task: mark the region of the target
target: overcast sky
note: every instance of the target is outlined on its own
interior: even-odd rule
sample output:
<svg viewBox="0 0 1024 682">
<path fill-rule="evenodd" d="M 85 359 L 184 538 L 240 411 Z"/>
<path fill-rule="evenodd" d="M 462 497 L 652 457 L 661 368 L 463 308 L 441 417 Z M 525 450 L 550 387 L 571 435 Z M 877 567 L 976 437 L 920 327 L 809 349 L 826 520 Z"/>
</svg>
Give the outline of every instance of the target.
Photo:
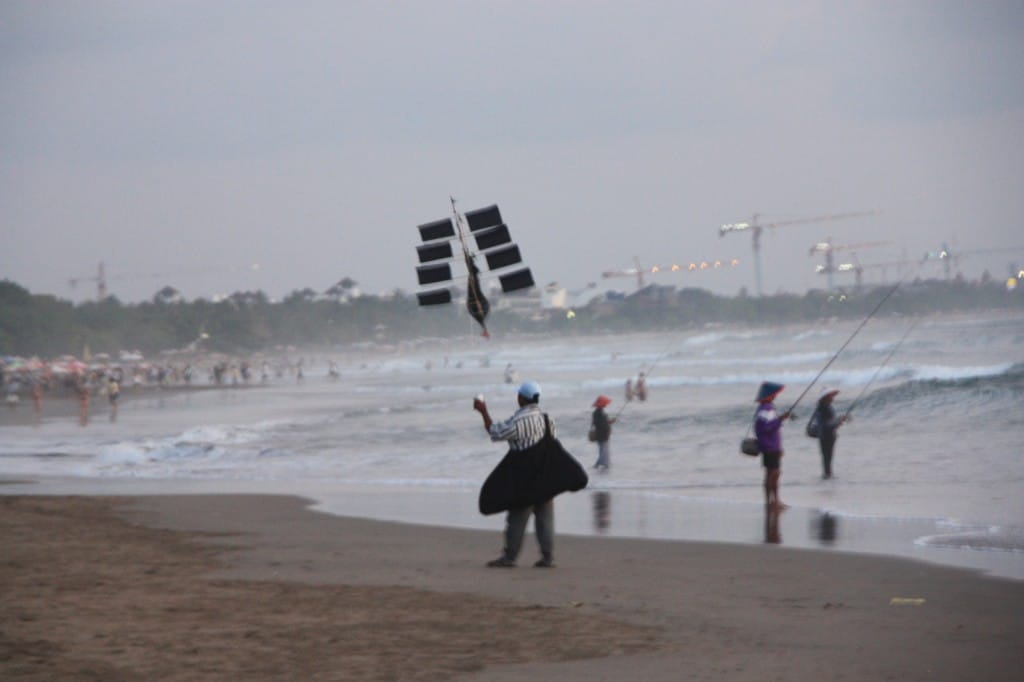
<svg viewBox="0 0 1024 682">
<path fill-rule="evenodd" d="M 1022 2 L 900 1 L 609 2 L 561 0 L 492 2 L 2 1 L 0 11 L 0 275 L 38 292 L 81 300 L 94 294 L 94 282 L 69 287 L 69 277 L 92 277 L 103 260 L 110 291 L 124 301 L 139 301 L 169 283 L 191 298 L 258 288 L 277 298 L 304 286 L 322 291 L 346 275 L 373 294 L 394 287 L 415 292 L 417 224 L 448 216 L 450 194 L 467 210 L 497 202 L 538 283 L 557 281 L 572 290 L 600 280 L 602 271 L 648 265 L 739 257 L 736 269 L 658 276 L 653 282 L 706 288 L 729 295 L 754 284 L 750 234 L 717 235 L 719 225 L 761 214 L 763 223 L 877 208 L 879 215 L 769 230 L 763 240 L 765 292 L 823 286 L 808 248 L 829 236 L 837 244 L 886 241 L 892 245 L 857 249 L 862 264 L 917 258 L 947 241 L 953 251 L 1004 250 L 962 258 L 963 274 L 1005 276 L 1011 261 L 1024 264 L 1024 10 Z"/>
</svg>

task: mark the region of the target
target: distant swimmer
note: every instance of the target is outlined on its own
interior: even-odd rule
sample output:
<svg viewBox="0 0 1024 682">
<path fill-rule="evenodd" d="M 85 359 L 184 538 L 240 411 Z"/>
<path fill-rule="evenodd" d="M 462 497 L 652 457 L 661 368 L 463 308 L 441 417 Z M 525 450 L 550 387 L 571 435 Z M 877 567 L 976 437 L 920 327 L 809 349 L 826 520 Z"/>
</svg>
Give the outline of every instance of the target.
<svg viewBox="0 0 1024 682">
<path fill-rule="evenodd" d="M 111 375 L 108 380 L 107 393 L 109 403 L 111 408 L 110 415 L 110 421 L 113 422 L 117 420 L 118 402 L 120 388 L 119 384 L 115 376 Z"/>
<path fill-rule="evenodd" d="M 832 402 L 840 390 L 826 387 L 821 390 L 816 409 L 808 423 L 807 435 L 818 439 L 822 460 L 822 479 L 829 479 L 833 477 L 832 466 L 833 454 L 839 426 L 848 421 L 848 416 L 837 417 Z"/>
<path fill-rule="evenodd" d="M 90 391 L 85 380 L 81 379 L 77 387 L 79 398 L 79 422 L 82 427 L 88 425 L 89 413 Z"/>
<path fill-rule="evenodd" d="M 635 393 L 632 379 L 631 377 L 626 380 L 625 387 L 625 401 L 630 402 L 634 399 Z"/>
<path fill-rule="evenodd" d="M 637 399 L 642 402 L 647 400 L 648 394 L 645 375 L 644 372 L 640 372 L 636 381 L 635 392 Z"/>
<path fill-rule="evenodd" d="M 607 471 L 610 467 L 610 445 L 611 425 L 615 423 L 615 418 L 609 418 L 603 409 L 613 401 L 605 395 L 599 395 L 593 404 L 592 423 L 588 437 L 591 441 L 596 443 L 598 447 L 598 459 L 594 465 L 595 469 Z"/>
<path fill-rule="evenodd" d="M 12 409 L 16 408 L 20 400 L 18 393 L 19 383 L 17 380 L 12 380 L 8 383 L 5 401 L 6 405 Z"/>
<path fill-rule="evenodd" d="M 43 390 L 41 381 L 37 379 L 33 384 L 32 396 L 33 398 L 34 411 L 36 416 L 40 416 L 42 409 L 42 398 Z"/>
<path fill-rule="evenodd" d="M 763 382 L 759 388 L 756 399 L 759 404 L 755 417 L 754 429 L 760 451 L 765 472 L 764 486 L 767 505 L 775 509 L 782 509 L 786 507 L 779 498 L 779 480 L 781 476 L 781 460 L 783 453 L 781 428 L 784 422 L 792 416 L 790 412 L 777 415 L 773 401 L 784 388 L 784 385 L 771 382 Z"/>
<path fill-rule="evenodd" d="M 504 371 L 504 382 L 507 384 L 513 384 L 517 382 L 518 378 L 518 373 L 509 362 L 506 367 Z"/>
</svg>

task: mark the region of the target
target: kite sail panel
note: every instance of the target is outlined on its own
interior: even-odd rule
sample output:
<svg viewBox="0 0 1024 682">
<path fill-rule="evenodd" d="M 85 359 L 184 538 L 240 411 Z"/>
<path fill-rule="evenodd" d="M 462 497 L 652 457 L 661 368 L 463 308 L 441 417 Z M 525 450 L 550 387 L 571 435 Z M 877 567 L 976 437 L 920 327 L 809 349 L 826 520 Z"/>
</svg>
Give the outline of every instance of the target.
<svg viewBox="0 0 1024 682">
<path fill-rule="evenodd" d="M 451 291 L 447 289 L 436 290 L 418 293 L 418 297 L 419 305 L 424 306 L 438 305 L 451 303 L 452 299 Z"/>
<path fill-rule="evenodd" d="M 506 293 L 532 288 L 535 282 L 528 267 L 509 272 L 504 269 L 522 264 L 522 257 L 518 246 L 512 242 L 508 227 L 503 221 L 497 204 L 461 214 L 455 208 L 455 200 L 451 198 L 453 217 L 422 224 L 418 228 L 423 244 L 416 247 L 420 265 L 416 268 L 419 285 L 451 284 L 454 279 L 451 266 L 455 261 L 454 239 L 458 240 L 467 274 L 458 278 L 466 280 L 466 307 L 471 317 L 479 323 L 485 336 L 489 336 L 486 325 L 490 304 L 480 283 L 483 277 L 496 275 L 502 292 Z M 451 303 L 454 290 L 450 287 L 420 291 L 417 295 L 419 306 L 430 306 Z M 476 256 L 482 254 L 489 272 L 483 274 L 477 265 Z M 467 230 L 475 240 L 477 252 L 470 251 Z"/>
<path fill-rule="evenodd" d="M 477 246 L 481 251 L 512 242 L 507 226 L 501 223 L 500 225 L 476 232 L 474 236 L 476 241 Z"/>
<path fill-rule="evenodd" d="M 453 254 L 451 243 L 446 241 L 438 244 L 428 244 L 417 247 L 419 262 L 423 263 L 452 258 Z"/>
<path fill-rule="evenodd" d="M 502 290 L 505 293 L 530 288 L 534 286 L 534 281 L 530 270 L 527 268 L 512 272 L 499 278 Z"/>
<path fill-rule="evenodd" d="M 454 237 L 455 231 L 452 222 L 450 218 L 444 219 L 420 225 L 418 228 L 421 234 L 422 241 L 426 242 Z"/>
<path fill-rule="evenodd" d="M 420 285 L 449 281 L 452 279 L 451 268 L 448 263 L 439 265 L 421 266 L 417 268 L 418 281 Z"/>
<path fill-rule="evenodd" d="M 494 270 L 523 262 L 517 245 L 513 244 L 510 246 L 489 252 L 485 252 L 485 255 L 489 269 Z"/>
<path fill-rule="evenodd" d="M 491 206 L 467 212 L 465 216 L 471 232 L 476 232 L 483 229 L 501 224 L 503 223 L 497 204 Z"/>
</svg>

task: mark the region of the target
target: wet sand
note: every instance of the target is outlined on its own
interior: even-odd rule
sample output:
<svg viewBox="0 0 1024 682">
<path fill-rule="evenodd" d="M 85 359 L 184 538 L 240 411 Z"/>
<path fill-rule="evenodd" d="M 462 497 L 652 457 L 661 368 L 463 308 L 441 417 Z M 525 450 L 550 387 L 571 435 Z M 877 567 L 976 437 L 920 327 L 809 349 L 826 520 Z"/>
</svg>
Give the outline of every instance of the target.
<svg viewBox="0 0 1024 682">
<path fill-rule="evenodd" d="M 556 570 L 530 568 L 537 550 L 529 536 L 518 569 L 487 569 L 482 564 L 500 549 L 500 533 L 407 525 L 338 517 L 311 512 L 304 500 L 285 496 L 213 495 L 117 498 L 0 496 L 0 679 L 381 679 L 588 679 L 907 679 L 911 680 L 1018 679 L 1024 660 L 1024 583 L 983 577 L 968 571 L 903 560 L 785 548 L 601 538 L 558 537 Z"/>
</svg>

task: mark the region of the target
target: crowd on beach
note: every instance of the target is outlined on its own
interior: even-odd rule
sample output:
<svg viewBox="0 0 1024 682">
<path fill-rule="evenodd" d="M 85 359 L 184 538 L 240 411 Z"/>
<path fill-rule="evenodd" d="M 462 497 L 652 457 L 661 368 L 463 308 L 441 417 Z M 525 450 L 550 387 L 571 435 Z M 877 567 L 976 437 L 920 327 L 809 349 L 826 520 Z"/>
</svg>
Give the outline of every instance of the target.
<svg viewBox="0 0 1024 682">
<path fill-rule="evenodd" d="M 0 391 L 7 406 L 12 409 L 30 397 L 37 405 L 43 396 L 81 399 L 83 395 L 102 396 L 115 400 L 122 389 L 134 390 L 213 387 L 235 387 L 267 382 L 272 379 L 292 378 L 302 381 L 305 360 L 286 357 L 266 358 L 242 358 L 217 354 L 196 355 L 186 359 L 163 361 L 148 361 L 140 352 L 123 353 L 116 360 L 103 353 L 84 361 L 68 354 L 55 359 L 26 358 L 14 356 L 0 356 Z M 328 376 L 337 376 L 337 365 L 331 361 Z"/>
</svg>

